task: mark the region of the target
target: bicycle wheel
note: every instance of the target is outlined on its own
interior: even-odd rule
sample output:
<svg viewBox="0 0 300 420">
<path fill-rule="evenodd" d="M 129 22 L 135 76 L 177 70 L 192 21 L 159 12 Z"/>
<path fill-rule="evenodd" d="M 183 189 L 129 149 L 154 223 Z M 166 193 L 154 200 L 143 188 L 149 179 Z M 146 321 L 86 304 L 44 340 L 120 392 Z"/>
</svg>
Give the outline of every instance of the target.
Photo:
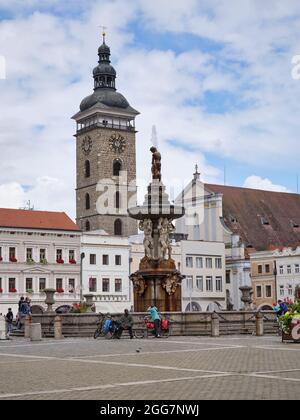
<svg viewBox="0 0 300 420">
<path fill-rule="evenodd" d="M 145 331 L 141 329 L 138 329 L 133 331 L 134 337 L 138 339 L 142 339 L 145 338 Z"/>
<path fill-rule="evenodd" d="M 101 330 L 97 329 L 94 333 L 94 339 L 95 339 L 99 338 L 101 334 Z"/>
</svg>

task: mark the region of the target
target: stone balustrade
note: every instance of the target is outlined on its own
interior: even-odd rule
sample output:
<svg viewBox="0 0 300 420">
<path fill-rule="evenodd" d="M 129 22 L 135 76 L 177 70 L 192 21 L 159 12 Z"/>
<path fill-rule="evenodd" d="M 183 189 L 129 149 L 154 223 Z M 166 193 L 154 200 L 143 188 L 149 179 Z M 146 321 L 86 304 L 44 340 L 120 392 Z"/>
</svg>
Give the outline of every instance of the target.
<svg viewBox="0 0 300 420">
<path fill-rule="evenodd" d="M 276 334 L 278 330 L 278 326 L 275 312 L 269 311 L 262 312 L 258 317 L 258 312 L 253 311 L 243 312 L 231 312 L 223 311 L 218 313 L 204 312 L 182 312 L 166 313 L 162 315 L 172 320 L 171 335 L 180 336 L 219 336 L 241 334 L 259 335 L 266 334 Z M 61 334 L 65 337 L 92 337 L 95 330 L 98 317 L 96 313 L 86 313 L 84 314 L 61 314 L 62 326 Z M 55 317 L 58 315 L 54 313 L 45 313 L 41 315 L 32 315 L 32 323 L 41 323 L 43 333 L 43 337 L 54 337 Z M 132 313 L 134 320 L 134 328 L 140 328 L 144 327 L 143 319 L 146 313 Z M 121 314 L 112 314 L 116 317 L 121 316 Z"/>
</svg>

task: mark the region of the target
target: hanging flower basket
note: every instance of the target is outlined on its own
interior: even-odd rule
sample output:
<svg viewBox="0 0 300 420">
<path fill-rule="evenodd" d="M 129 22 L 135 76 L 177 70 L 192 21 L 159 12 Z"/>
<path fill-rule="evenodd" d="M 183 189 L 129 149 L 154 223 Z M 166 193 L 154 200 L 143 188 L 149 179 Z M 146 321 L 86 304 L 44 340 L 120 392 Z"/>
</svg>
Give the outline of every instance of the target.
<svg viewBox="0 0 300 420">
<path fill-rule="evenodd" d="M 0 262 L 4 261 L 3 260 L 3 257 L 0 257 Z"/>
<path fill-rule="evenodd" d="M 55 292 L 60 293 L 64 293 L 64 289 L 63 288 L 59 288 L 55 290 L 57 291 Z"/>
<path fill-rule="evenodd" d="M 18 260 L 14 257 L 10 257 L 9 261 L 13 263 L 16 263 L 17 261 Z"/>
<path fill-rule="evenodd" d="M 64 264 L 64 260 L 60 258 L 59 258 L 55 261 L 59 264 Z"/>
<path fill-rule="evenodd" d="M 0 289 L 0 293 L 3 293 L 3 289 L 1 287 Z"/>
<path fill-rule="evenodd" d="M 35 264 L 35 262 L 32 258 L 28 258 L 27 260 L 27 264 L 31 264 L 29 265 Z"/>
<path fill-rule="evenodd" d="M 15 293 L 18 291 L 14 288 L 10 288 L 12 289 L 9 289 L 9 293 Z"/>
<path fill-rule="evenodd" d="M 69 262 L 71 264 L 76 264 L 77 263 L 75 259 L 70 259 Z"/>
</svg>

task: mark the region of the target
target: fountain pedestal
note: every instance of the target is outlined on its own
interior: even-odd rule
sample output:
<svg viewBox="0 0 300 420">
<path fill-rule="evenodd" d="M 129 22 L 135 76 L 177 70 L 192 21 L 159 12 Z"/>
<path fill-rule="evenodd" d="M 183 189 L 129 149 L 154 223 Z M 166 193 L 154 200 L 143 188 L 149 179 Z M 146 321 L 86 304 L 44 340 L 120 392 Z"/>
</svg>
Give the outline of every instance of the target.
<svg viewBox="0 0 300 420">
<path fill-rule="evenodd" d="M 168 195 L 165 191 L 166 188 L 161 181 L 161 155 L 154 146 L 151 150 L 153 155 L 152 164 L 152 170 L 153 178 L 149 186 L 143 205 L 128 209 L 129 216 L 140 221 L 139 227 L 144 233 L 144 244 L 145 254 L 144 258 L 140 261 L 139 270 L 130 276 L 134 287 L 134 310 L 137 312 L 145 312 L 153 303 L 160 311 L 173 312 L 182 310 L 181 303 L 181 282 L 184 277 L 177 269 L 175 262 L 172 258 L 172 249 L 170 235 L 174 232 L 175 228 L 172 221 L 181 217 L 184 215 L 184 208 L 170 203 Z"/>
</svg>

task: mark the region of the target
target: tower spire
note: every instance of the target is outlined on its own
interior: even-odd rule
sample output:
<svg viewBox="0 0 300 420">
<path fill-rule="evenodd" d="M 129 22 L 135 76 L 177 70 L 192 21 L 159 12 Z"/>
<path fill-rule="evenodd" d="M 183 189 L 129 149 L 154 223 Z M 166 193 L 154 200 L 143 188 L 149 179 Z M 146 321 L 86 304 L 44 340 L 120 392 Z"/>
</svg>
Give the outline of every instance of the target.
<svg viewBox="0 0 300 420">
<path fill-rule="evenodd" d="M 115 82 L 116 78 L 116 71 L 110 63 L 110 49 L 106 42 L 106 36 L 105 27 L 102 27 L 103 31 L 102 34 L 103 38 L 103 42 L 101 46 L 100 46 L 98 50 L 98 54 L 99 58 L 97 67 L 95 67 L 93 71 L 94 83 L 94 90 L 102 88 L 107 89 L 116 90 Z"/>
<path fill-rule="evenodd" d="M 198 164 L 196 164 L 195 167 L 195 173 L 193 174 L 194 176 L 194 180 L 199 180 L 200 178 L 200 173 L 198 171 Z"/>
</svg>

